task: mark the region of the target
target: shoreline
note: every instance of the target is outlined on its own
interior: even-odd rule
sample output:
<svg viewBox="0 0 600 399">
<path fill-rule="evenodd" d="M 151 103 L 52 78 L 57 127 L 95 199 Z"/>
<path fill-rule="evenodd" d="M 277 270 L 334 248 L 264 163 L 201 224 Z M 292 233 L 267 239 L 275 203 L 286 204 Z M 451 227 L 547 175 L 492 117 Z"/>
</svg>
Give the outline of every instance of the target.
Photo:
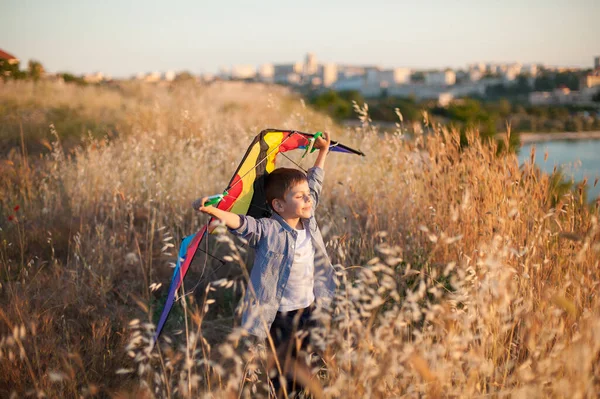
<svg viewBox="0 0 600 399">
<path fill-rule="evenodd" d="M 526 132 L 518 133 L 522 145 L 544 142 L 557 141 L 568 141 L 591 140 L 600 140 L 600 130 L 594 131 L 572 132 Z M 372 121 L 371 124 L 384 129 L 397 129 L 396 123 L 383 121 Z M 344 127 L 351 128 L 360 126 L 362 122 L 355 120 L 345 120 L 340 124 Z M 506 135 L 506 133 L 498 132 L 498 135 Z"/>
<path fill-rule="evenodd" d="M 561 141 L 595 140 L 596 139 L 600 140 L 600 131 L 588 131 L 586 132 L 566 132 L 558 133 L 560 132 L 552 133 L 521 133 L 519 134 L 522 145 L 536 143 L 540 142 Z"/>
</svg>

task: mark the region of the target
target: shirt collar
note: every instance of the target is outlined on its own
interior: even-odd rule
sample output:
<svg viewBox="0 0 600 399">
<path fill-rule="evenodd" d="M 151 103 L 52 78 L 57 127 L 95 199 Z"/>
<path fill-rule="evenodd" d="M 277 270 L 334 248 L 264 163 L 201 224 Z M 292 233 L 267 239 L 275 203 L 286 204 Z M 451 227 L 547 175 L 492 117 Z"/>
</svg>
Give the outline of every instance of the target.
<svg viewBox="0 0 600 399">
<path fill-rule="evenodd" d="M 284 229 L 289 232 L 293 234 L 297 234 L 297 233 L 294 228 L 291 227 L 280 215 L 275 212 L 273 212 L 271 218 L 279 222 Z M 305 229 L 309 228 L 309 224 L 307 219 L 300 219 Z"/>
</svg>

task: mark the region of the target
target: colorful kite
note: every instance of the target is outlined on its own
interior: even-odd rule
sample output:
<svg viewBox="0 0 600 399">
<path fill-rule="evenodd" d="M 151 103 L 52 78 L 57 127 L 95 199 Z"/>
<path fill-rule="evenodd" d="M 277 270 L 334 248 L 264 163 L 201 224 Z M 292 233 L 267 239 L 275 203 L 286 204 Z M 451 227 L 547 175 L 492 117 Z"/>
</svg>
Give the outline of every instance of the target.
<svg viewBox="0 0 600 399">
<path fill-rule="evenodd" d="M 318 132 L 314 134 L 286 130 L 266 129 L 256 136 L 249 147 L 234 175 L 223 193 L 211 197 L 207 205 L 214 205 L 220 209 L 234 213 L 248 215 L 256 218 L 269 217 L 270 213 L 267 208 L 264 186 L 264 178 L 275 169 L 276 158 L 278 154 L 297 149 L 305 149 L 305 154 L 310 151 L 314 151 L 313 146 L 317 138 L 321 136 L 323 132 Z M 165 305 L 155 332 L 154 343 L 156 343 L 172 307 L 177 291 L 182 284 L 183 280 L 199 246 L 207 231 L 208 224 L 195 234 L 187 237 L 182 242 L 173 276 Z M 330 145 L 330 151 L 349 153 L 364 156 L 362 152 L 332 141 Z"/>
</svg>

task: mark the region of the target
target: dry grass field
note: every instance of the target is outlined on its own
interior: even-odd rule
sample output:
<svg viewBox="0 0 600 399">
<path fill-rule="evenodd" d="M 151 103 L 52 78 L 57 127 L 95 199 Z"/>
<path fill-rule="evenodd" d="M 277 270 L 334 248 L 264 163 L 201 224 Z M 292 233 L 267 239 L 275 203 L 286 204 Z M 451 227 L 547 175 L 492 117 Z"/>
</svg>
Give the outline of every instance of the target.
<svg viewBox="0 0 600 399">
<path fill-rule="evenodd" d="M 336 140 L 364 151 L 366 158 L 332 153 L 328 160 L 323 197 L 317 216 L 340 282 L 333 312 L 321 314 L 324 327 L 315 332 L 315 341 L 324 348 L 321 366 L 311 383 L 315 397 L 544 397 L 594 398 L 600 395 L 600 236 L 597 204 L 586 205 L 581 189 L 556 196 L 553 181 L 530 164 L 520 165 L 515 154 L 497 155 L 496 143 L 482 143 L 475 130 L 468 135 L 469 145 L 461 147 L 459 134 L 423 119 L 426 135 L 410 135 L 399 116 L 397 133 L 383 133 L 370 125 L 365 108 L 357 110 L 363 127 L 346 130 L 305 106 L 299 97 L 280 87 L 241 83 L 134 85 L 99 87 L 19 82 L 0 86 L 0 397 L 159 397 L 251 397 L 266 395 L 264 365 L 269 351 L 245 351 L 240 343 L 236 306 L 246 282 L 247 250 L 228 235 L 210 236 L 210 251 L 225 260 L 224 265 L 200 253 L 185 281 L 187 295 L 175 305 L 158 348 L 150 349 L 153 326 L 165 300 L 179 241 L 198 230 L 207 220 L 189 206 L 194 199 L 222 191 L 254 135 L 267 127 L 308 131 L 328 130 Z M 307 169 L 312 158 L 299 163 Z M 290 154 L 298 163 L 301 154 Z"/>
</svg>

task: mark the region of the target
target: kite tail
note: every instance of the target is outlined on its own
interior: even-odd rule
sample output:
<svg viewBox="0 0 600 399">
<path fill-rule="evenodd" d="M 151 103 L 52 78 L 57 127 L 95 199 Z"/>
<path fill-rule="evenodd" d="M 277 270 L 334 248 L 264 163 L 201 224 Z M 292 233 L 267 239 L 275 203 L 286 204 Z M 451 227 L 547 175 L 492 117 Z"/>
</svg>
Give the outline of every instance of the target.
<svg viewBox="0 0 600 399">
<path fill-rule="evenodd" d="M 185 237 L 182 241 L 178 255 L 176 266 L 170 286 L 166 302 L 157 326 L 153 342 L 153 346 L 155 345 L 167 319 L 174 302 L 176 293 L 183 281 L 200 243 L 206 232 L 208 226 L 204 226 L 197 234 Z"/>
</svg>

